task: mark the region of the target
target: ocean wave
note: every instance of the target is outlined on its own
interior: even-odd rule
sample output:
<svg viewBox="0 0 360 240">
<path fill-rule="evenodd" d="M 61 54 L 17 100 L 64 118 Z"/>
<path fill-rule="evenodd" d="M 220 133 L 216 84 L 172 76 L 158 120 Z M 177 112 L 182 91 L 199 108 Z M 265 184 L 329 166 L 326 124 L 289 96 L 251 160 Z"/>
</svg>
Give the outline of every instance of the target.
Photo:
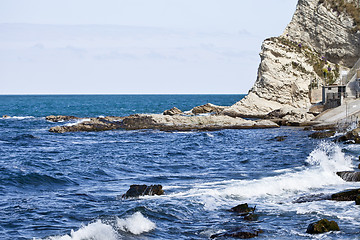
<svg viewBox="0 0 360 240">
<path fill-rule="evenodd" d="M 0 118 L 1 119 L 5 119 L 18 120 L 31 119 L 35 119 L 35 117 L 33 116 L 4 116 Z"/>
<path fill-rule="evenodd" d="M 7 178 L 4 178 L 0 180 L 3 184 L 7 185 L 7 184 L 11 185 L 20 186 L 48 186 L 61 185 L 65 185 L 74 184 L 74 182 L 69 179 L 64 177 L 58 178 L 53 177 L 45 174 L 35 173 L 29 173 L 25 174 L 21 173 L 12 173 L 14 174 L 10 174 Z"/>
<path fill-rule="evenodd" d="M 74 121 L 76 122 L 71 122 L 64 125 L 65 126 L 73 126 L 84 122 L 91 121 L 91 119 L 87 118 L 83 119 L 81 119 Z"/>
<path fill-rule="evenodd" d="M 117 218 L 117 226 L 120 230 L 129 232 L 136 235 L 154 230 L 156 228 L 156 224 L 151 221 L 143 216 L 140 212 L 136 212 L 131 216 L 127 218 L 123 219 Z"/>
</svg>

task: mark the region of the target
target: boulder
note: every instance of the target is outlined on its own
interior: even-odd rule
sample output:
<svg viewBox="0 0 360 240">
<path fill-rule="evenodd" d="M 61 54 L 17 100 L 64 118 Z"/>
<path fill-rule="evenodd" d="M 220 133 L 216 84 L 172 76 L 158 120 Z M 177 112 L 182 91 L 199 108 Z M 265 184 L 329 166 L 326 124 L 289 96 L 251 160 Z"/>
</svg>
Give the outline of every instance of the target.
<svg viewBox="0 0 360 240">
<path fill-rule="evenodd" d="M 300 126 L 301 123 L 309 122 L 314 118 L 313 114 L 308 113 L 306 109 L 300 109 L 290 106 L 287 105 L 283 107 L 275 110 L 274 110 L 267 114 L 265 118 L 275 120 L 276 123 L 283 125 Z"/>
<path fill-rule="evenodd" d="M 121 126 L 120 122 L 116 121 L 109 121 L 102 118 L 93 118 L 76 124 L 68 125 L 51 127 L 49 130 L 51 132 L 57 133 L 74 132 L 91 132 L 102 131 L 113 130 L 121 128 Z"/>
<path fill-rule="evenodd" d="M 360 194 L 356 196 L 355 201 L 356 205 L 360 205 Z"/>
<path fill-rule="evenodd" d="M 287 137 L 288 136 L 278 136 L 274 138 L 275 141 L 279 141 L 280 142 L 284 141 Z"/>
<path fill-rule="evenodd" d="M 130 189 L 121 197 L 126 199 L 129 198 L 138 198 L 138 197 L 147 195 L 150 196 L 159 195 L 163 195 L 164 193 L 164 191 L 162 189 L 162 185 L 149 185 L 151 186 L 143 185 L 132 185 L 131 184 Z"/>
<path fill-rule="evenodd" d="M 345 142 L 352 143 L 360 144 L 360 128 L 357 128 L 348 132 L 344 135 L 338 138 L 337 141 L 341 142 Z"/>
<path fill-rule="evenodd" d="M 70 121 L 71 120 L 79 119 L 78 117 L 72 116 L 66 116 L 60 115 L 54 116 L 56 115 L 49 115 L 51 116 L 46 116 L 45 118 L 47 121 L 56 122 Z"/>
<path fill-rule="evenodd" d="M 190 110 L 193 114 L 198 115 L 198 114 L 215 113 L 219 113 L 225 109 L 227 107 L 219 106 L 209 103 L 207 103 L 207 104 L 195 107 L 191 110 Z"/>
<path fill-rule="evenodd" d="M 348 182 L 359 182 L 360 180 L 360 172 L 348 171 L 344 171 L 340 172 L 335 173 L 342 178 L 344 180 Z"/>
<path fill-rule="evenodd" d="M 309 135 L 310 138 L 318 139 L 329 138 L 335 135 L 336 132 L 334 131 L 317 131 Z"/>
<path fill-rule="evenodd" d="M 262 230 L 250 230 L 250 231 L 242 229 L 236 229 L 223 233 L 215 234 L 210 236 L 210 239 L 225 238 L 230 238 L 228 237 L 234 238 L 245 239 L 249 239 L 257 237 L 260 233 L 264 233 L 263 232 Z"/>
<path fill-rule="evenodd" d="M 163 113 L 163 115 L 170 115 L 170 116 L 182 114 L 183 112 L 179 109 L 176 107 L 174 107 L 169 110 L 165 110 Z"/>
<path fill-rule="evenodd" d="M 360 194 L 360 189 L 352 189 L 348 190 L 334 194 L 331 195 L 331 200 L 338 201 L 355 201 L 356 197 Z"/>
<path fill-rule="evenodd" d="M 327 219 L 323 219 L 319 221 L 314 223 L 309 224 L 309 225 L 306 232 L 310 234 L 318 234 L 327 232 L 332 231 L 340 231 L 338 224 L 334 221 L 328 221 Z"/>
<path fill-rule="evenodd" d="M 249 213 L 254 213 L 254 212 L 256 208 L 256 206 L 252 208 L 253 207 L 249 207 L 247 203 L 243 203 L 245 204 L 236 205 L 238 206 L 231 208 L 231 211 L 235 212 L 241 215 L 241 216 L 245 216 L 251 214 Z"/>
</svg>

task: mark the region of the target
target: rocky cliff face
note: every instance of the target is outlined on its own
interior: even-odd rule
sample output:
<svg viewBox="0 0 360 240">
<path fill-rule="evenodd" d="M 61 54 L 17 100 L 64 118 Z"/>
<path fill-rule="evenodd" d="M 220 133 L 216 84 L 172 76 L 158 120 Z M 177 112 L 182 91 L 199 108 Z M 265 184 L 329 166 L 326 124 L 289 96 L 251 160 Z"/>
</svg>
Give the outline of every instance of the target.
<svg viewBox="0 0 360 240">
<path fill-rule="evenodd" d="M 360 57 L 360 11 L 358 0 L 299 0 L 296 11 L 291 21 L 281 36 L 267 39 L 263 43 L 260 55 L 261 61 L 258 71 L 258 77 L 253 87 L 244 99 L 227 109 L 223 113 L 230 116 L 263 117 L 271 111 L 285 107 L 292 107 L 304 110 L 311 106 L 309 98 L 309 86 L 334 82 L 339 76 L 340 68 L 350 68 Z"/>
</svg>

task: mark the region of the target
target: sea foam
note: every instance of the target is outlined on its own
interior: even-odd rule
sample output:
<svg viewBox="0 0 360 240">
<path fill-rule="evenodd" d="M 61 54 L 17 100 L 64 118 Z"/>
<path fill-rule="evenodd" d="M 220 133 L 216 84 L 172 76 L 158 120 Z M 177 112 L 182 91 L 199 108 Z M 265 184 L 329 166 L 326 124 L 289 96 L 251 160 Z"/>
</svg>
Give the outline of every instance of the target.
<svg viewBox="0 0 360 240">
<path fill-rule="evenodd" d="M 133 234 L 138 235 L 145 232 L 148 232 L 156 228 L 156 224 L 151 221 L 143 216 L 140 212 L 136 212 L 136 213 L 129 217 L 124 219 L 117 218 L 117 225 L 121 231 L 127 231 Z"/>
</svg>

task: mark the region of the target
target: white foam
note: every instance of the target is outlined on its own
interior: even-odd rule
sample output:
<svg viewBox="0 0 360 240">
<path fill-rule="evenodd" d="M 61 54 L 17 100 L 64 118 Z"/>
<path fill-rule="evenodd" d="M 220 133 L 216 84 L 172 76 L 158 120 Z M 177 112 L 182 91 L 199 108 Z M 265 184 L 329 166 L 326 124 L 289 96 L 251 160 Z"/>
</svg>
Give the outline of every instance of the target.
<svg viewBox="0 0 360 240">
<path fill-rule="evenodd" d="M 138 235 L 145 232 L 148 232 L 156 228 L 156 224 L 151 221 L 143 216 L 140 212 L 136 212 L 136 213 L 129 217 L 124 219 L 121 219 L 117 218 L 117 226 L 118 226 L 120 230 L 125 231 L 131 232 L 133 234 Z"/>
<path fill-rule="evenodd" d="M 66 126 L 72 126 L 88 121 L 92 120 L 90 119 L 86 118 L 84 119 L 80 119 L 74 122 L 68 123 L 64 125 Z"/>
<path fill-rule="evenodd" d="M 2 117 L 1 119 L 10 119 L 17 120 L 32 119 L 36 117 L 33 116 L 10 116 L 6 117 Z"/>
<path fill-rule="evenodd" d="M 113 228 L 109 225 L 103 223 L 99 220 L 95 222 L 83 227 L 76 231 L 72 230 L 70 235 L 59 236 L 49 237 L 44 240 L 83 240 L 87 239 L 96 240 L 116 240 L 118 239 L 117 234 Z"/>
</svg>

